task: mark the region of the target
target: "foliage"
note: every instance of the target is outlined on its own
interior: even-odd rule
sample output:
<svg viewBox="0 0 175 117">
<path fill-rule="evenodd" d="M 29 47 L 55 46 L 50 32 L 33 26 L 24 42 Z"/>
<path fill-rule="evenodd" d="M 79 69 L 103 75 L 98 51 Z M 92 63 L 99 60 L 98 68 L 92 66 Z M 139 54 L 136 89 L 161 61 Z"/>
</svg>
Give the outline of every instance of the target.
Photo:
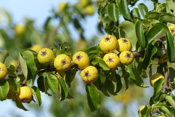
<svg viewBox="0 0 175 117">
<path fill-rule="evenodd" d="M 53 11 L 53 15 L 47 18 L 42 31 L 38 31 L 34 26 L 34 21 L 27 19 L 24 30 L 25 31 L 20 34 L 15 33 L 12 37 L 8 33 L 9 29 L 0 29 L 0 38 L 4 43 L 4 45 L 0 47 L 3 51 L 0 52 L 0 62 L 5 63 L 8 69 L 8 73 L 4 80 L 0 80 L 0 100 L 5 100 L 7 96 L 10 86 L 17 87 L 26 85 L 32 88 L 33 95 L 37 103 L 41 106 L 42 102 L 40 92 L 41 91 L 49 95 L 57 96 L 60 101 L 74 97 L 72 94 L 71 89 L 76 78 L 75 74 L 80 70 L 76 65 L 72 65 L 70 69 L 62 72 L 61 78 L 57 78 L 57 71 L 54 67 L 53 62 L 48 65 L 43 65 L 37 61 L 37 52 L 30 49 L 31 46 L 35 44 L 39 44 L 43 47 L 47 47 L 52 49 L 56 56 L 60 54 L 65 54 L 72 57 L 76 50 L 73 45 L 76 44 L 73 40 L 71 33 L 68 27 L 71 23 L 79 34 L 80 40 L 86 42 L 89 47 L 83 50 L 85 51 L 89 57 L 91 65 L 95 66 L 98 70 L 99 76 L 96 81 L 89 83 L 85 83 L 86 95 L 86 99 L 91 111 L 95 111 L 99 110 L 101 102 L 100 99 L 100 93 L 107 96 L 117 95 L 125 85 L 127 90 L 131 83 L 144 88 L 148 87 L 144 82 L 143 78 L 151 77 L 153 73 L 153 59 L 166 59 L 166 61 L 156 61 L 157 66 L 156 71 L 166 77 L 164 79 L 160 79 L 155 82 L 153 87 L 154 91 L 153 95 L 150 98 L 149 104 L 150 105 L 140 111 L 142 117 L 161 115 L 173 117 L 175 109 L 175 98 L 172 92 L 174 89 L 174 77 L 173 73 L 175 70 L 174 66 L 175 58 L 175 44 L 173 31 L 168 28 L 170 24 L 175 23 L 175 2 L 172 0 L 167 0 L 159 4 L 158 0 L 151 0 L 154 5 L 154 9 L 150 10 L 144 3 L 139 3 L 138 0 L 104 0 L 98 3 L 99 24 L 98 25 L 99 32 L 102 32 L 102 28 L 109 35 L 114 35 L 117 39 L 126 38 L 130 40 L 132 45 L 132 52 L 135 58 L 133 62 L 129 65 L 125 65 L 121 64 L 117 69 L 111 70 L 102 58 L 105 54 L 100 48 L 99 46 L 92 43 L 96 41 L 95 39 L 88 42 L 84 35 L 84 29 L 80 22 L 80 20 L 86 19 L 87 15 L 84 11 L 84 6 L 92 5 L 93 1 L 90 1 L 82 7 L 80 2 L 74 5 L 71 5 L 67 3 L 62 6 L 61 11 Z M 19 102 L 14 96 L 13 100 L 19 108 L 26 109 L 21 102 Z M 55 27 L 50 25 L 52 20 L 56 20 L 60 23 Z M 9 27 L 14 27 L 14 26 L 9 17 Z M 119 51 L 115 50 L 114 53 L 120 55 Z M 10 62 L 17 60 L 15 65 Z M 14 89 L 18 94 L 18 87 Z M 33 82 L 37 81 L 37 85 Z"/>
</svg>

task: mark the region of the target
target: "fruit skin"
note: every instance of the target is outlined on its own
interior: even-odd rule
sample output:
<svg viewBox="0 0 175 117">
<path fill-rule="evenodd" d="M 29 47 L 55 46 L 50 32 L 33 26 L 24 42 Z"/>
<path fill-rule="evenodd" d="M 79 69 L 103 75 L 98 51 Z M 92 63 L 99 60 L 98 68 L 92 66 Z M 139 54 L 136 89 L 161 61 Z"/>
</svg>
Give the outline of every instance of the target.
<svg viewBox="0 0 175 117">
<path fill-rule="evenodd" d="M 84 12 L 85 14 L 92 15 L 94 14 L 94 9 L 93 5 L 89 5 L 85 7 Z"/>
<path fill-rule="evenodd" d="M 78 5 L 79 7 L 83 8 L 88 5 L 91 1 L 92 0 L 79 0 Z"/>
<path fill-rule="evenodd" d="M 119 45 L 117 50 L 120 52 L 126 51 L 130 51 L 132 47 L 131 42 L 131 41 L 126 38 L 122 38 L 118 39 L 118 45 Z"/>
<path fill-rule="evenodd" d="M 14 29 L 15 31 L 16 36 L 17 35 L 21 35 L 25 32 L 26 28 L 25 25 L 21 24 L 16 24 L 18 25 L 15 25 Z"/>
<path fill-rule="evenodd" d="M 84 52 L 83 51 L 79 51 L 74 54 L 72 60 L 73 58 L 73 64 L 77 65 L 79 69 L 83 69 L 89 66 L 90 62 L 88 55 Z"/>
<path fill-rule="evenodd" d="M 105 53 L 110 53 L 117 49 L 118 49 L 118 42 L 115 36 L 111 35 L 106 35 L 103 37 L 102 38 L 99 43 L 100 49 Z"/>
<path fill-rule="evenodd" d="M 153 88 L 154 83 L 161 78 L 164 79 L 166 78 L 162 75 L 163 74 L 157 73 L 153 75 L 152 75 L 150 79 L 150 83 Z"/>
<path fill-rule="evenodd" d="M 60 2 L 58 9 L 59 11 L 63 11 L 65 8 L 67 4 L 65 3 L 67 2 L 62 2 L 64 1 Z"/>
<path fill-rule="evenodd" d="M 92 66 L 88 66 L 88 67 L 81 71 L 80 75 L 83 81 L 87 83 L 90 83 L 96 81 L 98 78 L 98 71 L 96 67 Z"/>
<path fill-rule="evenodd" d="M 38 60 L 41 64 L 46 65 L 47 65 L 54 61 L 55 57 L 55 55 L 53 51 L 51 49 L 47 48 L 44 48 L 40 50 L 37 57 L 38 57 Z"/>
<path fill-rule="evenodd" d="M 104 55 L 106 56 L 103 57 L 103 59 L 108 66 L 111 70 L 115 70 L 120 64 L 120 60 L 118 56 L 116 55 L 118 54 L 112 53 L 108 53 Z"/>
<path fill-rule="evenodd" d="M 19 88 L 19 94 L 18 92 L 17 97 L 18 101 L 25 103 L 29 103 L 32 99 L 32 91 L 30 87 L 26 86 L 23 86 Z"/>
<path fill-rule="evenodd" d="M 121 52 L 119 56 L 120 60 L 121 63 L 125 65 L 128 65 L 132 63 L 134 59 L 134 54 L 133 56 L 132 52 L 128 51 L 124 51 L 122 52 Z"/>
<path fill-rule="evenodd" d="M 13 99 L 16 95 L 16 92 L 13 86 L 10 86 L 9 91 L 7 95 L 8 100 L 9 99 Z"/>
<path fill-rule="evenodd" d="M 0 62 L 0 80 L 4 79 L 7 73 L 7 69 L 5 65 L 6 64 L 4 64 Z"/>
<path fill-rule="evenodd" d="M 83 39 L 79 39 L 76 43 L 76 50 L 80 51 L 85 50 L 88 46 L 87 42 L 84 40 Z"/>
<path fill-rule="evenodd" d="M 54 63 L 54 67 L 59 71 L 67 71 L 71 66 L 71 59 L 68 55 L 64 54 L 60 54 L 55 58 Z"/>
<path fill-rule="evenodd" d="M 34 44 L 36 45 L 33 45 L 30 49 L 38 53 L 42 48 L 42 46 L 38 44 Z"/>
<path fill-rule="evenodd" d="M 142 117 L 141 112 L 141 111 L 147 106 L 143 105 L 139 108 L 138 114 L 139 112 L 139 117 Z"/>
<path fill-rule="evenodd" d="M 172 24 L 169 26 L 168 27 L 170 31 L 173 36 L 175 35 L 175 24 Z"/>
</svg>

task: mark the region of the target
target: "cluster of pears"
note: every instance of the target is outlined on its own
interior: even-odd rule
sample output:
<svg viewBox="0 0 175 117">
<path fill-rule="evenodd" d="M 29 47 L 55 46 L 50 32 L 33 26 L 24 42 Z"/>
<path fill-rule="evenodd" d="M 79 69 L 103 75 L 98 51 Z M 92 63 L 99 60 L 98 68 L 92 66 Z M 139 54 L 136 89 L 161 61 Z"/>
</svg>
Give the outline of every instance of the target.
<svg viewBox="0 0 175 117">
<path fill-rule="evenodd" d="M 101 50 L 105 53 L 106 53 L 103 58 L 103 59 L 112 71 L 113 70 L 117 69 L 117 68 L 120 64 L 121 62 L 124 65 L 128 65 L 132 63 L 134 59 L 134 56 L 132 52 L 131 51 L 132 45 L 130 40 L 126 38 L 121 38 L 117 40 L 115 36 L 111 35 L 106 35 L 100 40 L 99 45 Z M 119 53 L 119 56 L 115 53 L 114 52 L 116 49 Z"/>
<path fill-rule="evenodd" d="M 27 86 L 23 86 L 19 87 L 19 89 L 14 88 L 14 86 L 12 85 L 10 85 L 9 90 L 7 96 L 8 99 L 13 99 L 15 96 L 18 100 L 19 101 L 25 103 L 29 103 L 32 99 L 32 92 L 31 88 Z M 0 80 L 6 79 L 5 78 L 7 74 L 7 69 L 6 65 L 0 62 Z M 18 89 L 18 94 L 17 92 Z"/>
</svg>

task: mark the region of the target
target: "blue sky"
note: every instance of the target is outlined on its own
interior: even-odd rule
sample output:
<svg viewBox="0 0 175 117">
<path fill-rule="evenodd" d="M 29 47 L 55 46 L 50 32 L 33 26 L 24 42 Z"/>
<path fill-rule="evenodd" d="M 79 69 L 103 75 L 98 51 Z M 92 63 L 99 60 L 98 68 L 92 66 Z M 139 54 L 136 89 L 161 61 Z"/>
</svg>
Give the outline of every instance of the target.
<svg viewBox="0 0 175 117">
<path fill-rule="evenodd" d="M 57 9 L 60 2 L 63 1 L 67 2 L 71 4 L 73 4 L 77 2 L 79 0 L 0 0 L 0 9 L 5 8 L 11 15 L 13 19 L 12 21 L 16 24 L 17 23 L 23 23 L 24 21 L 24 17 L 31 18 L 29 19 L 35 20 L 35 25 L 37 28 L 41 28 L 43 25 L 47 17 L 51 15 L 51 10 L 54 9 L 56 10 Z M 91 36 L 95 35 L 98 33 L 96 29 L 96 28 L 98 21 L 98 16 L 96 12 L 95 15 L 91 16 L 87 16 L 87 21 L 81 22 L 82 24 L 86 24 L 84 25 L 83 25 L 85 29 L 85 35 L 87 38 L 91 38 Z M 77 36 L 74 32 L 72 36 L 75 36 L 72 38 L 78 38 L 78 34 Z M 72 30 L 74 29 L 69 29 Z"/>
</svg>

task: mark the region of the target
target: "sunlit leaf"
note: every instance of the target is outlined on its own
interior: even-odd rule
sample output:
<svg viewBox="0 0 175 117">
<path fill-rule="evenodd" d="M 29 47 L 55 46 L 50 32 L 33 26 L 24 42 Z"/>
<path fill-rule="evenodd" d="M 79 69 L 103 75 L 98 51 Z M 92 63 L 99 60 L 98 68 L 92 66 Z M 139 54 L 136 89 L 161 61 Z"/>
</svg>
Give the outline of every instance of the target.
<svg viewBox="0 0 175 117">
<path fill-rule="evenodd" d="M 93 112 L 98 109 L 99 109 L 100 105 L 100 97 L 98 93 L 97 89 L 94 85 L 90 84 L 86 84 L 87 99 L 88 103 L 89 106 L 92 112 Z"/>
<path fill-rule="evenodd" d="M 9 89 L 9 83 L 5 80 L 0 80 L 0 100 L 5 100 L 7 96 Z"/>
<path fill-rule="evenodd" d="M 33 86 L 32 88 L 32 92 L 35 98 L 39 105 L 39 107 L 42 103 L 40 91 L 36 86 Z"/>
</svg>

